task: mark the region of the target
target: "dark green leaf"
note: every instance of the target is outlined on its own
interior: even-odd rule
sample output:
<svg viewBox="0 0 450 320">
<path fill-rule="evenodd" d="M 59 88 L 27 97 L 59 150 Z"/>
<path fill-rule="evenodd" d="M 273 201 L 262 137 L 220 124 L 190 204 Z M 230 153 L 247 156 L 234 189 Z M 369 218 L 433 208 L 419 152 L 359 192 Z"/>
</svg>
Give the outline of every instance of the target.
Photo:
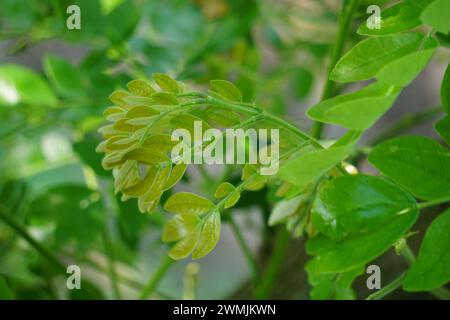
<svg viewBox="0 0 450 320">
<path fill-rule="evenodd" d="M 450 195 L 450 151 L 435 141 L 429 138 L 418 136 L 413 136 L 409 137 L 401 137 L 390 140 L 375 147 L 369 155 L 368 159 L 372 164 L 384 174 L 403 186 L 419 198 L 430 200 Z"/>
<path fill-rule="evenodd" d="M 312 211 L 312 221 L 316 229 L 331 238 L 340 240 L 350 235 L 375 231 L 382 226 L 399 216 L 407 214 L 417 209 L 415 200 L 413 196 L 387 181 L 377 177 L 362 175 L 344 176 L 336 178 L 323 185 L 318 196 L 316 197 Z"/>
<path fill-rule="evenodd" d="M 411 267 L 406 276 L 403 286 L 406 291 L 426 291 L 431 290 L 447 283 L 450 281 L 450 232 L 450 210 L 447 210 L 436 218 L 429 227 L 426 233 L 420 248 L 418 257 Z"/>
</svg>

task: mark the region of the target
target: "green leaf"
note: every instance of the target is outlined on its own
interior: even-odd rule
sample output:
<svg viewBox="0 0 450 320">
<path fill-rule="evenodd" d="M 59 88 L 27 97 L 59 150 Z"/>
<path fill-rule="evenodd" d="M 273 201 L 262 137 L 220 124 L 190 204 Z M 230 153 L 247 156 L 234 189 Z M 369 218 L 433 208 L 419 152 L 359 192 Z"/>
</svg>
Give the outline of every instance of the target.
<svg viewBox="0 0 450 320">
<path fill-rule="evenodd" d="M 230 101 L 235 102 L 242 102 L 242 95 L 239 89 L 232 83 L 228 81 L 224 80 L 212 80 L 210 81 L 211 91 Z"/>
<path fill-rule="evenodd" d="M 185 237 L 174 245 L 169 252 L 169 256 L 173 259 L 175 260 L 179 260 L 185 258 L 190 255 L 195 248 L 198 243 L 200 235 L 200 233 L 198 232 L 192 232 L 187 236 Z"/>
<path fill-rule="evenodd" d="M 109 96 L 109 100 L 114 103 L 114 105 L 118 106 L 119 107 L 126 108 L 129 106 L 125 99 L 126 98 L 130 96 L 130 93 L 126 91 L 122 90 L 116 90 Z"/>
<path fill-rule="evenodd" d="M 240 118 L 238 114 L 231 110 L 225 110 L 220 108 L 214 107 L 213 107 L 206 110 L 206 114 L 208 118 L 208 121 L 210 121 L 219 126 L 226 127 L 230 127 L 236 125 L 240 123 Z"/>
<path fill-rule="evenodd" d="M 172 127 L 176 128 L 185 129 L 189 131 L 191 135 L 191 139 L 195 140 L 197 137 L 199 141 L 203 136 L 196 137 L 195 132 L 195 126 L 197 121 L 197 125 L 201 124 L 201 131 L 203 132 L 210 128 L 209 124 L 204 121 L 200 118 L 196 116 L 189 114 L 179 114 L 181 115 L 177 115 L 170 120 Z"/>
<path fill-rule="evenodd" d="M 158 177 L 157 175 L 159 171 L 158 167 L 154 166 L 149 168 L 147 173 L 144 179 L 138 181 L 133 185 L 126 188 L 122 190 L 123 193 L 131 197 L 138 197 L 144 195 L 150 188 Z"/>
<path fill-rule="evenodd" d="M 450 114 L 450 65 L 449 63 L 446 70 L 442 81 L 440 93 L 441 97 L 441 102 L 444 109 Z"/>
<path fill-rule="evenodd" d="M 13 300 L 14 298 L 13 292 L 11 290 L 8 286 L 4 278 L 2 277 L 0 277 L 0 300 Z"/>
<path fill-rule="evenodd" d="M 331 273 L 326 274 L 322 273 L 316 273 L 309 265 L 305 268 L 308 274 L 308 281 L 313 288 L 310 292 L 310 295 L 313 300 L 327 300 L 331 299 L 340 300 L 351 300 L 356 299 L 356 295 L 352 289 L 351 286 L 355 278 L 362 274 L 364 271 L 364 266 L 360 266 L 342 273 Z"/>
<path fill-rule="evenodd" d="M 429 138 L 418 136 L 412 136 L 408 137 L 401 137 L 390 140 L 375 147 L 369 155 L 368 160 L 378 169 L 384 174 L 392 179 L 404 187 L 419 198 L 430 200 L 448 196 L 450 195 L 450 151 L 435 141 Z"/>
<path fill-rule="evenodd" d="M 164 209 L 170 212 L 185 214 L 183 213 L 200 215 L 210 211 L 214 208 L 214 204 L 209 200 L 192 193 L 182 192 L 171 196 L 166 202 L 164 206 Z"/>
<path fill-rule="evenodd" d="M 159 152 L 152 149 L 144 148 L 136 148 L 130 151 L 129 151 L 123 156 L 122 160 L 134 160 L 147 164 L 158 164 L 169 160 L 169 158 L 164 154 Z"/>
<path fill-rule="evenodd" d="M 421 46 L 424 36 L 417 33 L 404 33 L 385 37 L 376 37 L 366 39 L 360 42 L 339 60 L 329 76 L 331 80 L 339 82 L 352 82 L 371 79 L 388 63 L 400 58 L 417 50 Z"/>
<path fill-rule="evenodd" d="M 198 215 L 185 213 L 186 214 L 177 214 L 167 222 L 164 226 L 162 236 L 162 242 L 171 242 L 178 241 L 183 238 L 187 236 L 191 233 L 196 231 L 196 229 L 200 223 L 201 220 Z"/>
<path fill-rule="evenodd" d="M 151 99 L 152 97 L 153 103 L 161 105 L 177 105 L 178 103 L 177 97 L 172 94 L 167 92 L 157 92 L 153 94 L 152 93 Z"/>
<path fill-rule="evenodd" d="M 450 228 L 450 209 L 440 215 L 435 219 L 427 230 L 421 245 L 418 256 L 408 272 L 404 281 L 403 288 L 407 291 L 426 291 L 431 290 L 447 283 L 450 281 L 450 236 L 449 232 Z"/>
<path fill-rule="evenodd" d="M 214 211 L 206 217 L 201 230 L 199 239 L 196 247 L 192 254 L 192 259 L 199 259 L 205 256 L 211 252 L 218 242 L 220 237 L 220 226 L 221 221 L 220 212 Z"/>
<path fill-rule="evenodd" d="M 153 75 L 153 79 L 158 85 L 161 89 L 168 92 L 175 93 L 175 94 L 181 92 L 180 87 L 177 81 L 173 79 L 169 76 L 165 74 L 160 73 L 156 73 L 154 74 Z"/>
<path fill-rule="evenodd" d="M 72 98 L 82 96 L 84 96 L 86 91 L 83 87 L 83 79 L 81 73 L 71 64 L 65 60 L 61 58 L 54 56 L 45 56 L 44 63 L 44 69 L 47 76 L 51 81 L 61 95 L 65 97 Z"/>
<path fill-rule="evenodd" d="M 183 176 L 186 170 L 187 166 L 186 164 L 182 163 L 178 164 L 176 164 L 172 169 L 171 173 L 163 188 L 163 190 L 167 190 L 171 188 L 178 183 L 178 182 Z"/>
<path fill-rule="evenodd" d="M 450 145 L 450 116 L 447 115 L 447 116 L 439 120 L 435 125 L 435 129 L 441 137 L 445 140 L 448 145 Z"/>
<path fill-rule="evenodd" d="M 377 81 L 384 83 L 399 86 L 408 86 L 426 66 L 434 54 L 439 44 L 437 40 L 433 38 L 427 38 L 424 43 L 422 49 L 399 58 L 386 64 L 376 75 Z"/>
<path fill-rule="evenodd" d="M 358 28 L 357 32 L 362 35 L 379 36 L 402 32 L 415 28 L 422 24 L 420 20 L 420 15 L 424 8 L 433 0 L 422 0 L 418 1 L 414 0 L 406 0 L 381 11 L 380 29 L 368 29 L 366 21 Z"/>
<path fill-rule="evenodd" d="M 270 215 L 268 223 L 269 226 L 273 226 L 277 224 L 282 223 L 289 217 L 295 214 L 298 210 L 301 203 L 304 199 L 304 195 L 300 195 L 290 199 L 284 199 L 276 203 Z"/>
<path fill-rule="evenodd" d="M 226 182 L 222 182 L 217 188 L 214 195 L 215 198 L 223 198 L 228 197 L 225 201 L 224 206 L 225 209 L 229 208 L 233 206 L 239 201 L 240 197 L 240 193 L 238 189 L 230 183 Z"/>
<path fill-rule="evenodd" d="M 152 94 L 156 92 L 154 88 L 146 81 L 144 80 L 137 79 L 129 82 L 127 85 L 128 90 L 134 95 L 145 97 L 151 97 Z"/>
<path fill-rule="evenodd" d="M 174 145 L 175 146 L 178 142 L 176 141 L 172 141 L 171 136 L 169 135 L 161 134 L 157 134 L 159 135 L 155 135 L 151 136 L 143 141 L 142 146 L 143 147 L 155 150 L 158 150 L 158 152 L 165 153 L 171 151 Z"/>
<path fill-rule="evenodd" d="M 0 66 L 0 105 L 15 105 L 21 103 L 31 105 L 54 107 L 56 105 L 57 101 L 53 93 L 50 89 L 45 81 L 37 74 L 31 70 L 17 65 L 8 64 Z"/>
<path fill-rule="evenodd" d="M 431 26 L 434 30 L 445 34 L 449 33 L 450 29 L 450 2 L 447 0 L 436 0 L 425 8 L 420 17 L 421 21 L 426 24 Z"/>
<path fill-rule="evenodd" d="M 348 271 L 361 265 L 365 264 L 383 253 L 403 236 L 415 222 L 418 216 L 418 210 L 416 209 L 407 214 L 397 216 L 392 221 L 381 226 L 377 229 L 369 232 L 351 235 L 341 241 L 337 242 L 320 234 L 308 241 L 307 246 L 308 253 L 315 255 L 313 259 L 309 261 L 308 267 L 313 269 L 319 273 L 335 273 Z"/>
<path fill-rule="evenodd" d="M 337 124 L 352 130 L 357 130 L 362 131 L 370 127 L 391 107 L 400 91 L 400 88 L 379 83 L 374 83 L 366 87 L 359 91 L 342 95 L 329 99 L 323 101 L 308 110 L 307 114 L 311 119 L 327 123 Z"/>
<path fill-rule="evenodd" d="M 343 160 L 352 152 L 353 146 L 351 143 L 350 145 L 339 147 L 332 147 L 327 149 L 308 151 L 302 154 L 298 157 L 287 162 L 280 167 L 278 175 L 282 180 L 289 182 L 301 188 L 305 187 L 327 172 L 338 163 Z"/>
<path fill-rule="evenodd" d="M 352 234 L 358 234 L 376 230 L 388 222 L 399 216 L 407 214 L 417 209 L 416 202 L 413 196 L 387 181 L 377 177 L 362 175 L 344 176 L 336 178 L 323 185 L 318 196 L 315 199 L 312 211 L 312 221 L 315 228 L 329 238 L 340 240 Z"/>
<path fill-rule="evenodd" d="M 85 187 L 76 185 L 65 185 L 52 188 L 36 198 L 32 200 L 27 213 L 27 219 L 32 225 L 49 226 L 56 224 L 53 241 L 54 245 L 62 246 L 69 243 L 76 242 L 81 250 L 86 250 L 99 236 L 103 226 L 105 209 L 100 200 L 100 196 L 97 192 L 90 190 Z"/>
<path fill-rule="evenodd" d="M 135 106 L 131 108 L 131 109 L 127 111 L 126 116 L 127 119 L 140 118 L 147 117 L 151 117 L 155 115 L 159 114 L 159 112 L 147 106 Z"/>
</svg>

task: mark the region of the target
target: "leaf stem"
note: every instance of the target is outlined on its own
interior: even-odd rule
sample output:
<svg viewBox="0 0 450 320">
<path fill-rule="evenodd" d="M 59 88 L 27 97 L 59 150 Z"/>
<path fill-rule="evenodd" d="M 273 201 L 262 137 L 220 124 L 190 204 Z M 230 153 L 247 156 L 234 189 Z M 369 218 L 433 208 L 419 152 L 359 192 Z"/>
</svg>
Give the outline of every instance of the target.
<svg viewBox="0 0 450 320">
<path fill-rule="evenodd" d="M 142 300 L 147 299 L 152 294 L 159 284 L 162 279 L 169 269 L 170 267 L 175 261 L 167 255 L 166 255 L 161 262 L 145 286 L 142 290 L 139 295 L 139 299 Z"/>
<path fill-rule="evenodd" d="M 335 44 L 331 52 L 330 61 L 327 74 L 327 79 L 323 91 L 321 99 L 322 101 L 328 99 L 333 95 L 334 83 L 329 77 L 334 67 L 340 58 L 342 54 L 345 43 L 345 40 L 349 31 L 352 19 L 355 12 L 358 6 L 359 0 L 349 0 L 347 5 L 343 8 L 339 21 L 337 39 Z M 313 125 L 311 133 L 314 138 L 319 139 L 321 138 L 323 129 L 324 127 L 324 123 L 316 121 Z"/>
<path fill-rule="evenodd" d="M 263 277 L 262 276 L 262 281 L 258 287 L 255 293 L 255 299 L 265 299 L 269 298 L 272 292 L 273 287 L 279 273 L 289 243 L 290 235 L 288 231 L 283 227 L 279 231 L 277 237 L 274 250 L 268 265 L 268 267 Z"/>
<path fill-rule="evenodd" d="M 234 234 L 243 254 L 246 260 L 251 272 L 254 283 L 257 283 L 260 277 L 260 271 L 258 265 L 251 252 L 251 251 L 246 242 L 239 227 L 234 220 L 232 215 L 230 213 L 229 218 L 229 222 L 231 229 Z"/>
<path fill-rule="evenodd" d="M 33 238 L 24 227 L 17 223 L 11 216 L 7 209 L 2 205 L 0 205 L 0 219 L 10 227 L 40 253 L 44 257 L 49 261 L 52 267 L 66 276 L 66 268 L 63 263 L 44 247 Z"/>
<path fill-rule="evenodd" d="M 450 197 L 442 197 L 444 198 L 439 198 L 437 199 L 424 202 L 420 203 L 417 205 L 419 209 L 421 209 L 425 208 L 442 204 L 449 202 L 450 202 Z"/>
<path fill-rule="evenodd" d="M 403 283 L 403 281 L 406 275 L 406 271 L 398 277 L 387 285 L 382 288 L 376 292 L 370 295 L 365 299 L 367 300 L 379 300 L 383 298 L 401 287 Z"/>
</svg>

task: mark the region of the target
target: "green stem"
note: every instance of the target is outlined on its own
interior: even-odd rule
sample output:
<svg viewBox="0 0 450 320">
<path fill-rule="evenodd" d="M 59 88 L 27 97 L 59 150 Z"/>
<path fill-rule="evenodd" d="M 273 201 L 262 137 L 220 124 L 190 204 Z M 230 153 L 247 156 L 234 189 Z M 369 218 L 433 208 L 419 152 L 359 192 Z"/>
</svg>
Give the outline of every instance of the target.
<svg viewBox="0 0 450 320">
<path fill-rule="evenodd" d="M 290 235 L 284 227 L 279 230 L 276 241 L 274 250 L 268 265 L 268 267 L 263 277 L 262 276 L 262 281 L 258 287 L 255 293 L 255 299 L 266 299 L 270 297 L 274 285 L 280 270 L 289 243 Z"/>
<path fill-rule="evenodd" d="M 169 269 L 170 267 L 175 261 L 167 255 L 163 259 L 151 277 L 148 282 L 142 290 L 139 295 L 139 299 L 142 300 L 147 299 L 152 294 L 159 284 L 162 279 Z"/>
<path fill-rule="evenodd" d="M 44 257 L 49 261 L 51 266 L 56 270 L 60 272 L 66 276 L 66 268 L 63 263 L 58 260 L 54 255 L 39 243 L 29 234 L 27 230 L 15 221 L 11 216 L 8 211 L 4 206 L 0 205 L 0 219 L 15 231 L 19 235 L 40 253 Z"/>
<path fill-rule="evenodd" d="M 450 202 L 450 197 L 443 197 L 445 198 L 440 198 L 433 200 L 425 202 L 420 203 L 417 205 L 419 209 L 421 209 L 425 208 L 442 204 L 449 202 Z"/>
<path fill-rule="evenodd" d="M 349 31 L 352 19 L 355 12 L 358 6 L 359 0 L 349 0 L 347 5 L 343 8 L 342 13 L 339 19 L 338 31 L 337 38 L 336 42 L 331 52 L 330 61 L 327 74 L 327 79 L 323 91 L 321 99 L 322 101 L 332 97 L 334 88 L 334 82 L 329 79 L 329 77 L 334 67 L 340 58 L 342 54 L 345 43 L 345 40 Z M 313 125 L 312 130 L 312 136 L 317 139 L 321 138 L 323 129 L 324 127 L 324 123 L 316 121 Z"/>
<path fill-rule="evenodd" d="M 257 283 L 260 277 L 260 273 L 258 265 L 252 254 L 250 249 L 247 244 L 241 232 L 239 227 L 234 220 L 232 215 L 230 215 L 229 218 L 229 223 L 232 230 L 236 238 L 238 243 L 250 269 L 254 283 Z"/>
<path fill-rule="evenodd" d="M 366 300 L 379 300 L 383 298 L 401 287 L 403 283 L 403 281 L 406 275 L 406 271 L 405 273 L 403 273 L 397 278 L 381 289 L 367 297 Z"/>
<path fill-rule="evenodd" d="M 122 297 L 118 284 L 118 278 L 116 270 L 115 259 L 114 249 L 113 248 L 110 237 L 109 232 L 105 226 L 105 229 L 103 233 L 103 238 L 104 242 L 105 250 L 107 254 L 108 264 L 108 272 L 112 288 L 113 289 L 114 299 L 120 300 Z"/>
</svg>

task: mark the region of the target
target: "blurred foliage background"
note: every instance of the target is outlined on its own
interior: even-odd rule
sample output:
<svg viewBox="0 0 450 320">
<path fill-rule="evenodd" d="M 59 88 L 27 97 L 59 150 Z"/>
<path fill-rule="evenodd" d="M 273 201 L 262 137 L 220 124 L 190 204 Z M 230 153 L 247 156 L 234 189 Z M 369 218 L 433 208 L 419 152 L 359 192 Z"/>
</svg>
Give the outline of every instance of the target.
<svg viewBox="0 0 450 320">
<path fill-rule="evenodd" d="M 113 90 L 123 88 L 130 79 L 149 77 L 153 72 L 166 72 L 195 87 L 207 86 L 209 79 L 230 79 L 243 91 L 245 101 L 253 101 L 273 113 L 287 118 L 303 129 L 310 127 L 303 111 L 318 100 L 326 72 L 328 52 L 335 36 L 339 0 L 94 0 L 30 0 L 26 1 L 2 0 L 0 6 L 0 207 L 2 220 L 0 224 L 0 298 L 54 299 L 73 298 L 134 298 L 168 251 L 160 239 L 161 226 L 166 218 L 160 211 L 150 215 L 140 214 L 133 199 L 122 204 L 113 193 L 111 174 L 101 168 L 101 155 L 94 152 L 99 140 L 96 130 L 104 121 L 101 113 L 109 104 L 107 97 Z M 248 289 L 249 273 L 244 258 L 229 227 L 225 226 L 218 247 L 206 258 L 199 261 L 198 298 L 250 298 Z M 431 66 L 402 95 L 396 105 L 370 132 L 374 136 L 404 115 L 437 105 L 439 83 L 445 67 L 438 61 L 448 59 L 448 52 L 440 52 Z M 243 229 L 245 238 L 263 265 L 271 251 L 275 230 L 267 229 L 264 222 L 270 210 L 270 189 L 242 197 L 235 211 L 236 219 Z M 294 240 L 273 295 L 277 298 L 308 298 L 308 286 L 303 266 L 307 258 L 300 240 Z M 224 174 L 238 179 L 239 168 L 207 168 L 206 172 L 192 166 L 180 187 L 209 195 Z M 173 266 L 157 291 L 156 298 L 183 298 L 186 261 Z M 65 287 L 66 276 L 64 266 L 78 264 L 82 271 L 82 289 L 69 291 Z M 81 9 L 81 30 L 68 30 L 66 7 L 76 3 Z M 363 22 L 367 5 L 387 1 L 363 1 L 357 17 Z M 388 257 L 384 263 L 387 284 L 390 270 L 405 267 L 394 265 Z M 420 125 L 414 130 L 431 135 L 430 123 Z M 39 242 L 35 248 L 19 232 L 26 232 Z M 6 218 L 12 219 L 15 229 L 4 223 Z M 359 294 L 363 297 L 367 294 L 360 284 Z M 339 133 L 330 129 L 328 133 L 331 138 Z M 350 37 L 355 42 L 358 36 L 353 32 Z M 57 259 L 53 264 L 46 254 Z"/>
</svg>

